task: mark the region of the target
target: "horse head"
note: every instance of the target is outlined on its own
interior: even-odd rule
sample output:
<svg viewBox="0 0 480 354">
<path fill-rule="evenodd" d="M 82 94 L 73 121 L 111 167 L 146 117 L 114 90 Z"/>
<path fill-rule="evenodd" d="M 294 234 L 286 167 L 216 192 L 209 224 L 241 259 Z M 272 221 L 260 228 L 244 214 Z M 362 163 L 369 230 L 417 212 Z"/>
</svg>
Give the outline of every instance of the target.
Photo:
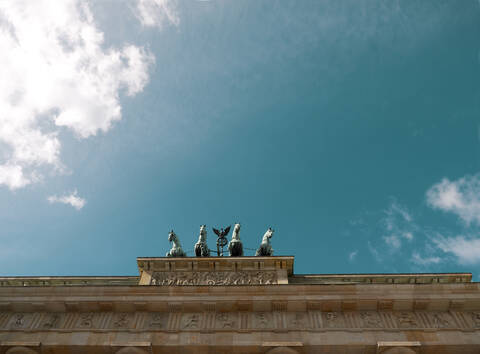
<svg viewBox="0 0 480 354">
<path fill-rule="evenodd" d="M 234 228 L 232 235 L 232 240 L 235 239 L 240 239 L 239 236 L 240 229 L 241 227 L 240 223 L 235 223 Z"/>
<path fill-rule="evenodd" d="M 174 242 L 177 238 L 177 237 L 174 231 L 172 229 L 169 233 L 168 240 L 170 242 Z"/>
<path fill-rule="evenodd" d="M 207 232 L 206 231 L 206 225 L 200 225 L 199 242 L 206 241 L 206 236 Z"/>
<path fill-rule="evenodd" d="M 272 236 L 273 237 L 274 230 L 273 229 L 269 227 L 265 234 L 264 233 L 263 239 L 264 241 L 269 242 L 269 240 Z"/>
</svg>

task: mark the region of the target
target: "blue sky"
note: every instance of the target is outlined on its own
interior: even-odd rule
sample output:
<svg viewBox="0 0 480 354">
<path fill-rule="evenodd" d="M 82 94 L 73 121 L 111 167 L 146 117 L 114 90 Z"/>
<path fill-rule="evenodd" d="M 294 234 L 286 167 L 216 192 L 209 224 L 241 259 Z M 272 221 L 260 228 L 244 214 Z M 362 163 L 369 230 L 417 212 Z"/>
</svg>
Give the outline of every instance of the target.
<svg viewBox="0 0 480 354">
<path fill-rule="evenodd" d="M 86 2 L 68 0 L 21 4 L 17 2 L 0 3 L 0 103 L 0 275 L 115 275 L 136 274 L 135 256 L 164 256 L 169 248 L 168 231 L 174 228 L 187 252 L 192 250 L 202 224 L 207 224 L 209 245 L 213 250 L 216 240 L 211 229 L 241 222 L 243 246 L 255 250 L 268 226 L 274 228 L 273 246 L 276 255 L 294 255 L 296 273 L 472 272 L 478 282 L 480 271 L 480 4 L 477 0 L 455 1 L 187 1 L 145 0 Z"/>
</svg>

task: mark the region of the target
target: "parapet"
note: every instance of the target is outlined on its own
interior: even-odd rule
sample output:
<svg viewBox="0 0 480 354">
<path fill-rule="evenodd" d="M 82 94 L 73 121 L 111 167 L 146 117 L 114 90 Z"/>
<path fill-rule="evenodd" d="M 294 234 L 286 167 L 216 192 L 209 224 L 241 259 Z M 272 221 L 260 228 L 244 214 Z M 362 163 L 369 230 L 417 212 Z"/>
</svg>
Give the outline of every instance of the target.
<svg viewBox="0 0 480 354">
<path fill-rule="evenodd" d="M 137 258 L 137 263 L 140 275 L 139 285 L 164 285 L 168 286 L 203 285 L 209 286 L 216 285 L 265 285 L 288 284 L 288 277 L 293 275 L 294 256 L 272 256 L 270 257 L 199 257 L 163 258 Z"/>
</svg>

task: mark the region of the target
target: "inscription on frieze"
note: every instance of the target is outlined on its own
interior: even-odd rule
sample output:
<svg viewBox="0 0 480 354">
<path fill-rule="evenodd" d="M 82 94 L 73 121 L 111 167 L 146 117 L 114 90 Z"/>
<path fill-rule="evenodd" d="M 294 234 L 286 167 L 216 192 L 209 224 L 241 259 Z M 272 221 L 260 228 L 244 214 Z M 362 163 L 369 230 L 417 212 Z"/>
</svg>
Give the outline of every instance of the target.
<svg viewBox="0 0 480 354">
<path fill-rule="evenodd" d="M 273 271 L 245 271 L 231 272 L 227 271 L 211 272 L 204 271 L 206 272 L 154 272 L 152 275 L 150 285 L 173 286 L 214 285 L 270 285 L 277 284 L 277 274 Z"/>
</svg>

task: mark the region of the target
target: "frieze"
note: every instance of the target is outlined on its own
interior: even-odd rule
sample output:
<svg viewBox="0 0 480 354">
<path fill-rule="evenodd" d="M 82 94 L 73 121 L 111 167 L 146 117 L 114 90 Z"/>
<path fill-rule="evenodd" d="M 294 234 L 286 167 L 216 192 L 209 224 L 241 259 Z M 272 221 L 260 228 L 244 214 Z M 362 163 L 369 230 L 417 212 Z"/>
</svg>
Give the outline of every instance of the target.
<svg viewBox="0 0 480 354">
<path fill-rule="evenodd" d="M 40 313 L 1 313 L 0 331 L 156 331 L 202 331 L 206 330 L 223 331 L 237 331 L 308 330 L 317 331 L 358 329 L 375 330 L 394 330 L 399 331 L 424 329 L 447 330 L 464 330 L 480 329 L 480 312 L 465 312 L 395 311 L 351 311 L 347 312 L 337 311 L 319 311 L 315 310 L 304 312 L 276 311 L 250 312 L 214 312 L 210 311 L 189 313 L 175 312 L 96 312 Z"/>
<path fill-rule="evenodd" d="M 202 272 L 154 272 L 151 278 L 150 285 L 171 286 L 217 285 L 269 285 L 278 284 L 276 271 L 241 271 L 233 272 L 225 271 L 211 272 L 206 271 Z"/>
</svg>

